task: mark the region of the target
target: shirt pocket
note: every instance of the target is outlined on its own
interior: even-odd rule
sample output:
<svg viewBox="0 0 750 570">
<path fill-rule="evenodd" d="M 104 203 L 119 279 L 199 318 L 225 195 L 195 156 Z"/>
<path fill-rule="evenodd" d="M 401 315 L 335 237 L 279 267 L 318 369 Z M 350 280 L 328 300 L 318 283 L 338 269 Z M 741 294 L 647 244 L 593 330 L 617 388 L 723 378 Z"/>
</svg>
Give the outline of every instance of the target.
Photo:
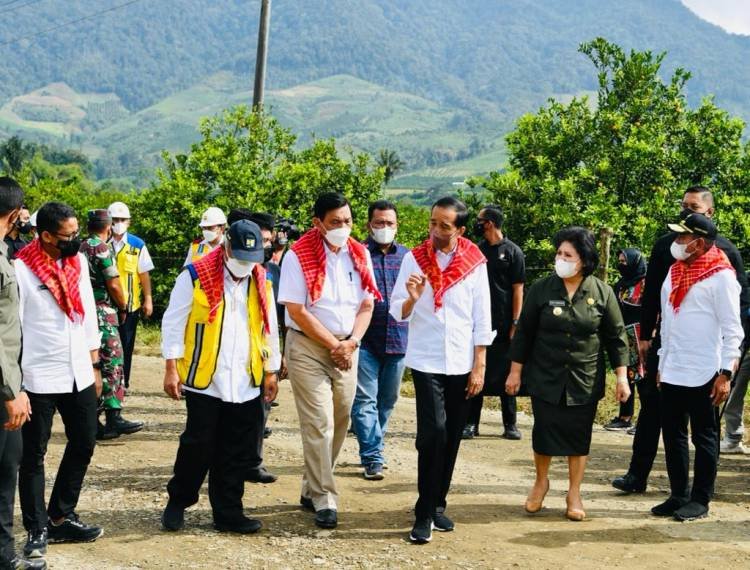
<svg viewBox="0 0 750 570">
<path fill-rule="evenodd" d="M 10 268 L 0 267 L 0 299 L 6 299 L 17 298 L 18 294 L 16 278 L 14 273 Z"/>
<path fill-rule="evenodd" d="M 133 274 L 138 272 L 138 253 L 133 253 L 125 252 L 124 265 L 124 272 L 127 273 Z"/>
</svg>

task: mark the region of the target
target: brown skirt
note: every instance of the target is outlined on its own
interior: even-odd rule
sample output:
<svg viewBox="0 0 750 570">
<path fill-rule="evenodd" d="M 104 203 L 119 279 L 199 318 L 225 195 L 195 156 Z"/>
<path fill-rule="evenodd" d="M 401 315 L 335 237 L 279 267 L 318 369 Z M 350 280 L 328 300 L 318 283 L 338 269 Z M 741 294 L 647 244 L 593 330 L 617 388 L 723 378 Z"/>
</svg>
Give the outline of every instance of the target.
<svg viewBox="0 0 750 570">
<path fill-rule="evenodd" d="M 552 404 L 533 396 L 531 398 L 534 421 L 532 436 L 532 445 L 534 452 L 542 455 L 553 456 L 584 456 L 589 455 L 594 421 L 597 409 L 598 401 L 582 405 L 571 406 L 567 405 L 564 400 L 558 404 Z"/>
</svg>

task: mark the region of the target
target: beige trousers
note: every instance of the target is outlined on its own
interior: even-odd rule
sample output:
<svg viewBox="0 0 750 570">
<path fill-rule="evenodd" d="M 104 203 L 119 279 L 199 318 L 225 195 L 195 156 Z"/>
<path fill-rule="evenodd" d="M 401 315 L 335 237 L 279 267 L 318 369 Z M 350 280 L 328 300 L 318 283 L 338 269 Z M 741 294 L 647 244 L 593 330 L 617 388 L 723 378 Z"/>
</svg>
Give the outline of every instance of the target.
<svg viewBox="0 0 750 570">
<path fill-rule="evenodd" d="M 337 509 L 338 494 L 333 473 L 338 455 L 345 440 L 350 420 L 350 414 L 356 390 L 357 381 L 358 349 L 353 356 L 353 367 L 348 371 L 342 371 L 336 368 L 328 349 L 290 328 L 286 340 L 285 353 L 289 377 L 292 386 L 300 424 L 300 429 L 303 446 L 304 466 L 301 495 L 312 500 L 316 510 Z"/>
</svg>

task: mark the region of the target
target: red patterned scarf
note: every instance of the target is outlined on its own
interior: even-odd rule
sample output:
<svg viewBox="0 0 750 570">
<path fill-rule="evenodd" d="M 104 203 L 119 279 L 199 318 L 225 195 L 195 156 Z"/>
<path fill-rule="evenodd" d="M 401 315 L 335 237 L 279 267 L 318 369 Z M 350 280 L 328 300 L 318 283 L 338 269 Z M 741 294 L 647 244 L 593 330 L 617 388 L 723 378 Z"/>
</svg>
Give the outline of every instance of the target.
<svg viewBox="0 0 750 570">
<path fill-rule="evenodd" d="M 218 247 L 193 264 L 201 286 L 205 293 L 209 304 L 209 323 L 213 322 L 217 315 L 218 309 L 223 299 L 224 289 L 224 247 Z M 258 293 L 259 302 L 264 325 L 264 334 L 269 334 L 270 330 L 268 300 L 266 294 L 266 272 L 261 264 L 256 264 L 252 271 L 253 280 Z"/>
<path fill-rule="evenodd" d="M 672 266 L 670 272 L 672 289 L 669 296 L 669 300 L 673 307 L 674 312 L 678 313 L 682 302 L 692 286 L 722 270 L 727 269 L 734 270 L 725 253 L 714 245 L 703 255 L 688 265 L 682 261 L 676 261 Z"/>
<path fill-rule="evenodd" d="M 78 255 L 62 258 L 62 267 L 42 249 L 40 239 L 36 238 L 32 242 L 17 253 L 17 258 L 21 260 L 47 288 L 54 298 L 60 308 L 72 322 L 81 323 L 85 313 L 79 289 L 79 283 L 81 272 L 81 263 Z"/>
<path fill-rule="evenodd" d="M 298 257 L 312 303 L 316 303 L 321 297 L 325 280 L 326 268 L 326 257 L 323 238 L 320 232 L 315 228 L 305 233 L 291 248 Z M 382 301 L 382 296 L 379 291 L 372 275 L 367 266 L 367 258 L 365 246 L 350 237 L 347 243 L 348 251 L 354 266 L 361 278 L 362 288 L 374 295 L 378 301 Z"/>
<path fill-rule="evenodd" d="M 434 293 L 434 305 L 436 311 L 442 307 L 443 295 L 454 285 L 461 281 L 477 267 L 487 261 L 484 255 L 476 245 L 464 237 L 459 237 L 456 250 L 451 261 L 445 270 L 441 270 L 437 262 L 436 253 L 431 240 L 427 240 L 412 250 L 414 257 L 420 268 L 429 281 Z"/>
</svg>

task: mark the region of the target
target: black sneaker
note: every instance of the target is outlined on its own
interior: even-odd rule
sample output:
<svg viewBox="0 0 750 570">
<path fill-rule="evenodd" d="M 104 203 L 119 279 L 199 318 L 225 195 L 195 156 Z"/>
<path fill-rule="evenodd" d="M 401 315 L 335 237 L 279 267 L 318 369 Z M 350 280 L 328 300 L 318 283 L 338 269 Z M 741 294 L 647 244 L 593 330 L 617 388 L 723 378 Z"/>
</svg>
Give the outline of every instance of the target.
<svg viewBox="0 0 750 570">
<path fill-rule="evenodd" d="M 46 570 L 48 567 L 46 560 L 42 558 L 36 558 L 26 559 L 19 556 L 16 556 L 7 562 L 8 566 L 3 566 L 3 568 L 8 568 L 11 570 Z"/>
<path fill-rule="evenodd" d="M 300 496 L 300 504 L 304 510 L 309 510 L 307 511 L 315 512 L 315 509 L 314 504 L 311 498 Z"/>
<path fill-rule="evenodd" d="M 262 527 L 261 521 L 242 516 L 242 517 L 234 520 L 226 521 L 214 521 L 214 528 L 220 532 L 229 532 L 241 534 L 253 534 L 259 531 Z"/>
<path fill-rule="evenodd" d="M 266 439 L 270 437 L 270 434 L 271 436 L 273 432 L 271 428 L 265 427 L 264 430 L 263 434 L 263 438 Z"/>
<path fill-rule="evenodd" d="M 522 440 L 522 433 L 518 429 L 516 425 L 509 425 L 505 427 L 504 432 L 501 437 L 505 439 L 512 440 Z"/>
<path fill-rule="evenodd" d="M 379 463 L 372 463 L 365 466 L 363 475 L 365 479 L 370 480 L 381 480 L 384 478 L 383 469 L 383 465 Z"/>
<path fill-rule="evenodd" d="M 424 544 L 429 543 L 432 539 L 432 532 L 433 524 L 431 518 L 417 519 L 409 536 L 410 541 L 416 544 Z"/>
<path fill-rule="evenodd" d="M 45 529 L 39 530 L 29 531 L 27 535 L 27 541 L 24 547 L 23 552 L 24 556 L 28 558 L 40 558 L 47 554 L 48 536 L 48 531 L 46 527 Z"/>
<path fill-rule="evenodd" d="M 665 517 L 670 517 L 675 515 L 675 512 L 688 503 L 687 501 L 671 497 L 664 502 L 652 508 L 651 512 L 654 516 Z"/>
<path fill-rule="evenodd" d="M 82 542 L 92 542 L 99 538 L 104 532 L 101 527 L 91 526 L 81 522 L 77 514 L 73 513 L 65 518 L 62 523 L 56 526 L 49 520 L 48 525 L 49 543 Z"/>
<path fill-rule="evenodd" d="M 432 520 L 433 523 L 432 528 L 437 531 L 442 532 L 449 532 L 454 530 L 455 526 L 452 520 L 445 515 L 444 512 L 436 512 Z"/>
<path fill-rule="evenodd" d="M 694 501 L 691 501 L 686 504 L 675 511 L 673 516 L 675 520 L 684 522 L 685 521 L 690 521 L 700 519 L 706 517 L 709 511 L 708 506 Z"/>
<path fill-rule="evenodd" d="M 619 417 L 615 417 L 613 420 L 603 426 L 605 430 L 614 431 L 625 431 L 632 427 L 632 422 L 629 420 L 624 420 Z"/>
<path fill-rule="evenodd" d="M 170 503 L 168 503 L 163 512 L 161 518 L 162 526 L 164 530 L 173 532 L 178 531 L 184 528 L 184 509 Z"/>
<path fill-rule="evenodd" d="M 477 428 L 475 424 L 466 424 L 462 432 L 461 439 L 473 439 L 478 433 Z"/>
<path fill-rule="evenodd" d="M 322 509 L 316 512 L 314 520 L 316 526 L 326 529 L 331 529 L 336 528 L 337 524 L 337 511 L 334 509 Z"/>
<path fill-rule="evenodd" d="M 635 476 L 630 473 L 624 474 L 626 475 L 615 478 L 612 482 L 612 486 L 617 489 L 626 493 L 641 493 L 645 492 L 647 486 L 645 482 L 639 481 Z"/>
</svg>

